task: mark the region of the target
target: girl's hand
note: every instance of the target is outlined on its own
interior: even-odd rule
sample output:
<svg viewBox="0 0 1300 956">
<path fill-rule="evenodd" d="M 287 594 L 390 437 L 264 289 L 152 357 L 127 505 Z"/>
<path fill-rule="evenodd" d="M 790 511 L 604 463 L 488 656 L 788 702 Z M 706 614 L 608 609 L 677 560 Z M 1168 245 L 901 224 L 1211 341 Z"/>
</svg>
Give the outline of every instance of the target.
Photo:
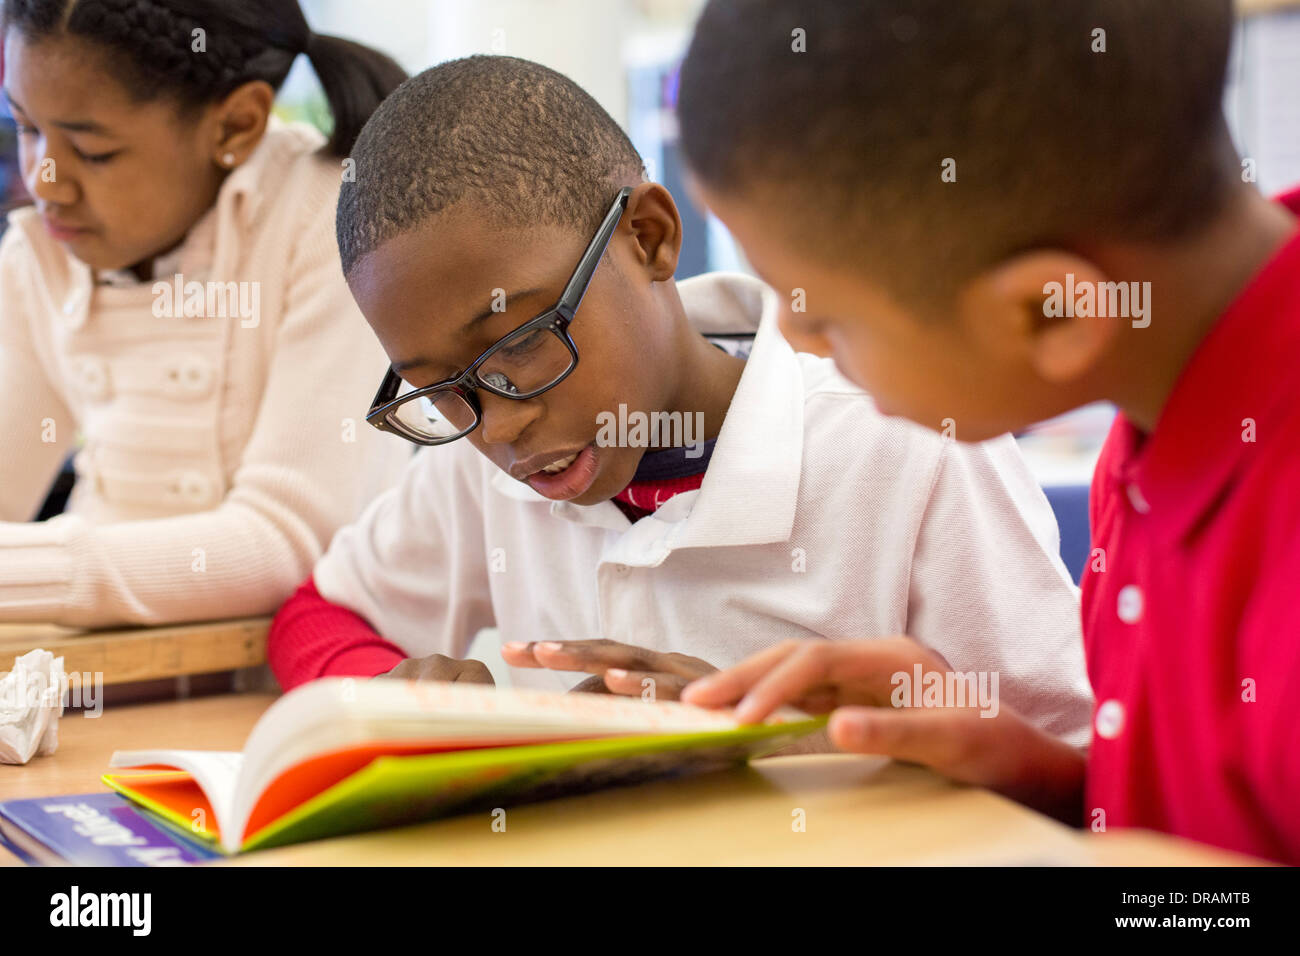
<svg viewBox="0 0 1300 956">
<path fill-rule="evenodd" d="M 502 658 L 512 666 L 583 672 L 596 675 L 573 689 L 584 692 L 607 692 L 656 700 L 676 700 L 685 686 L 697 678 L 715 672 L 716 668 L 700 659 L 676 653 L 663 653 L 608 640 L 556 642 L 508 643 L 502 646 Z"/>
</svg>

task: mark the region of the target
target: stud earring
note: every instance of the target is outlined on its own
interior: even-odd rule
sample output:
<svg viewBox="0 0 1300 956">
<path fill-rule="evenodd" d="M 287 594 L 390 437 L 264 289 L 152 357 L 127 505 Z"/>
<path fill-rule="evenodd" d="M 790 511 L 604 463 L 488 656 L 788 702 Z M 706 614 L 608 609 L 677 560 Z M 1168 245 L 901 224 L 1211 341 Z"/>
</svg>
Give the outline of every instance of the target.
<svg viewBox="0 0 1300 956">
<path fill-rule="evenodd" d="M 231 152 L 226 152 L 222 158 L 222 163 L 227 167 L 232 167 L 235 165 L 236 159 L 235 155 Z"/>
</svg>

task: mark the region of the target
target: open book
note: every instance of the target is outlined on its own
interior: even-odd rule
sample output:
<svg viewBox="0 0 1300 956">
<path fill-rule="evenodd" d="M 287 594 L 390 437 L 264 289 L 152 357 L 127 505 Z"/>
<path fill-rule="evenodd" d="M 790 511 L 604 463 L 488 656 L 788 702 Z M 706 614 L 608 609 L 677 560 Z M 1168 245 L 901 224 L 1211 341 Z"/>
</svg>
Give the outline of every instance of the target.
<svg viewBox="0 0 1300 956">
<path fill-rule="evenodd" d="M 111 767 L 164 770 L 160 773 L 103 776 L 104 782 L 130 799 L 229 854 L 435 817 L 456 811 L 536 799 L 671 774 L 717 768 L 780 748 L 826 723 L 787 708 L 762 725 L 739 726 L 729 712 L 610 695 L 566 694 L 468 684 L 329 678 L 302 685 L 275 702 L 255 725 L 242 752 L 167 750 L 118 751 L 111 758 Z"/>
</svg>

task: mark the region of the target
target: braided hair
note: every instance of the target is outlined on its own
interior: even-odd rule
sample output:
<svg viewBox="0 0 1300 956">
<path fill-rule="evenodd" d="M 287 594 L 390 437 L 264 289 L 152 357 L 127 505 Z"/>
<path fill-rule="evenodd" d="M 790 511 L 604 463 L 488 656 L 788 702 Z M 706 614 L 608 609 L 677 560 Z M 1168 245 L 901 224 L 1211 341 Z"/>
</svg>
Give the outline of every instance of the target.
<svg viewBox="0 0 1300 956">
<path fill-rule="evenodd" d="M 170 95 L 188 108 L 217 101 L 244 83 L 260 80 L 279 90 L 299 52 L 307 55 L 322 85 L 333 117 L 333 132 L 325 151 L 338 158 L 348 155 L 363 125 L 377 106 L 407 76 L 400 66 L 385 54 L 349 40 L 312 33 L 297 0 L 4 0 L 4 25 L 33 40 L 68 34 L 99 45 L 113 55 L 111 62 L 126 90 L 140 102 Z"/>
</svg>

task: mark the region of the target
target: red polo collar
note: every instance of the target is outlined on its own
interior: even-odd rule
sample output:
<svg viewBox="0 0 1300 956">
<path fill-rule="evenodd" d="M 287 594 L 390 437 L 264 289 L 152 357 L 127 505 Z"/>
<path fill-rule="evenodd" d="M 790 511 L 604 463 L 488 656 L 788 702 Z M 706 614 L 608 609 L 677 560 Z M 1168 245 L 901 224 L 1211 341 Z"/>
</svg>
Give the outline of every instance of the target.
<svg viewBox="0 0 1300 956">
<path fill-rule="evenodd" d="M 1119 453 L 1112 457 L 1112 478 L 1127 485 L 1130 498 L 1137 497 L 1136 508 L 1150 507 L 1179 534 L 1191 529 L 1216 501 L 1255 445 L 1242 439 L 1252 420 L 1257 434 L 1280 422 L 1300 380 L 1300 227 L 1242 291 L 1202 341 L 1178 379 L 1153 432 L 1148 436 L 1121 414 L 1117 417 L 1111 438 Z M 1300 216 L 1300 189 L 1277 200 Z"/>
</svg>

